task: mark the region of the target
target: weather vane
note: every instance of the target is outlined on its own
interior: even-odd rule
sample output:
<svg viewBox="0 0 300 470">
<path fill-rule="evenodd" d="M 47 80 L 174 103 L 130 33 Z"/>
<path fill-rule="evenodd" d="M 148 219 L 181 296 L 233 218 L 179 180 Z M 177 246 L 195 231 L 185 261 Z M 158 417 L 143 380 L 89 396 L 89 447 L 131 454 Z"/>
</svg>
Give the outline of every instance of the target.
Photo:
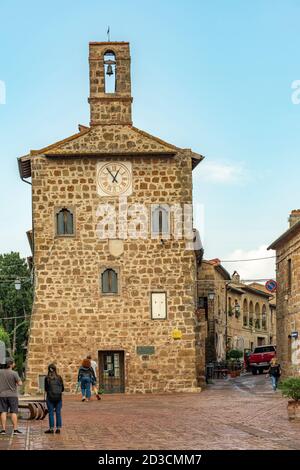
<svg viewBox="0 0 300 470">
<path fill-rule="evenodd" d="M 108 42 L 110 42 L 110 26 L 108 26 L 107 32 Z"/>
</svg>

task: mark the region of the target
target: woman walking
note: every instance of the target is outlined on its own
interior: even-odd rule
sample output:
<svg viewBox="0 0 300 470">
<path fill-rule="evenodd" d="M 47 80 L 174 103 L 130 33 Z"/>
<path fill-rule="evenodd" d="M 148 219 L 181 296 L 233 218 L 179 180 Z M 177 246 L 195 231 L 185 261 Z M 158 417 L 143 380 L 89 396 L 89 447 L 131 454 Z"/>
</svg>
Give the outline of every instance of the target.
<svg viewBox="0 0 300 470">
<path fill-rule="evenodd" d="M 54 411 L 56 418 L 56 429 L 55 433 L 60 434 L 62 423 L 61 411 L 62 407 L 62 394 L 64 391 L 64 387 L 63 380 L 61 376 L 57 374 L 57 369 L 55 364 L 50 364 L 48 367 L 48 373 L 45 379 L 45 386 L 46 398 L 47 406 L 49 414 L 49 429 L 44 433 L 49 434 L 54 434 Z"/>
<path fill-rule="evenodd" d="M 277 389 L 278 382 L 281 375 L 281 370 L 280 365 L 277 360 L 276 358 L 272 358 L 268 372 L 268 373 L 271 378 L 273 390 L 276 391 Z"/>
<path fill-rule="evenodd" d="M 91 385 L 94 385 L 96 382 L 96 378 L 93 370 L 91 366 L 91 361 L 87 358 L 83 360 L 78 372 L 78 382 L 80 383 L 82 396 L 82 401 L 89 401 L 91 397 Z"/>
</svg>

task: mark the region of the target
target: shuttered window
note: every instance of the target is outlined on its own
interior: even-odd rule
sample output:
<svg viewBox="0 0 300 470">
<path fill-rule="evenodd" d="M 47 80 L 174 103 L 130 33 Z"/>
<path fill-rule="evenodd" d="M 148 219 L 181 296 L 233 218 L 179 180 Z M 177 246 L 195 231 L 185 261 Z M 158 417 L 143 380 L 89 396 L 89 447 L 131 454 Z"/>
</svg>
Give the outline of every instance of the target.
<svg viewBox="0 0 300 470">
<path fill-rule="evenodd" d="M 74 231 L 73 214 L 69 209 L 63 208 L 56 214 L 56 221 L 57 229 L 56 231 L 57 235 L 73 235 Z"/>
<path fill-rule="evenodd" d="M 163 206 L 160 205 L 153 208 L 152 213 L 152 234 L 155 235 L 169 235 L 170 231 L 169 222 L 169 210 Z"/>
<path fill-rule="evenodd" d="M 107 269 L 102 273 L 101 278 L 101 285 L 102 293 L 118 293 L 118 275 L 116 271 L 112 269 Z"/>
</svg>

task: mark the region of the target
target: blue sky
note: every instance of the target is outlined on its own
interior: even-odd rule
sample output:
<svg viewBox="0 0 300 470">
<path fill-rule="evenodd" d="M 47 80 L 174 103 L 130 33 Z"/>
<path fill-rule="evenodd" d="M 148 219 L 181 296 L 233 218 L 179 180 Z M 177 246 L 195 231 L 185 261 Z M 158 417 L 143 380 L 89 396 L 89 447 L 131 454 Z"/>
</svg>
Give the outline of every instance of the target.
<svg viewBox="0 0 300 470">
<path fill-rule="evenodd" d="M 250 2 L 238 0 L 176 0 L 152 1 L 53 0 L 49 2 L 12 0 L 0 3 L 0 80 L 6 84 L 6 104 L 0 104 L 1 216 L 0 252 L 15 250 L 25 255 L 29 254 L 25 232 L 31 225 L 30 188 L 18 179 L 16 157 L 27 153 L 29 149 L 39 148 L 76 132 L 78 123 L 89 124 L 88 91 L 88 42 L 106 40 L 107 24 L 111 30 L 111 40 L 128 40 L 131 44 L 132 68 L 132 87 L 134 99 L 133 118 L 136 126 L 179 146 L 191 148 L 207 157 L 194 173 L 194 200 L 204 208 L 205 222 L 203 238 L 206 258 L 255 257 L 264 253 L 264 247 L 287 228 L 287 218 L 290 211 L 299 207 L 299 180 L 300 106 L 292 103 L 292 82 L 300 78 L 299 39 L 300 1 L 254 0 Z M 267 277 L 273 275 L 273 265 L 252 265 L 246 274 Z"/>
</svg>

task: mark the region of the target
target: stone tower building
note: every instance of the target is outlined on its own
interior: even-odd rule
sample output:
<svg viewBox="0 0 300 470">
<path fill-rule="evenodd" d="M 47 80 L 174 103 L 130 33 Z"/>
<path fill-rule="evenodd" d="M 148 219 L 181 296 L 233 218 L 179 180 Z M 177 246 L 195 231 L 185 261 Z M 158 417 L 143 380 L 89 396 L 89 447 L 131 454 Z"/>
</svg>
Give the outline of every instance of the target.
<svg viewBox="0 0 300 470">
<path fill-rule="evenodd" d="M 289 228 L 278 238 L 270 245 L 268 249 L 276 250 L 276 277 L 278 285 L 277 290 L 277 355 L 282 367 L 283 376 L 300 376 L 300 273 L 300 209 L 296 209 L 291 212 L 289 219 Z"/>
<path fill-rule="evenodd" d="M 77 380 L 77 371 L 82 359 L 89 353 L 97 360 L 100 385 L 106 392 L 151 392 L 196 390 L 201 369 L 201 343 L 195 314 L 197 258 L 201 257 L 201 247 L 195 250 L 191 243 L 195 233 L 187 229 L 192 201 L 192 169 L 204 158 L 188 149 L 181 149 L 133 127 L 131 113 L 132 107 L 129 42 L 92 42 L 89 46 L 91 127 L 80 126 L 77 134 L 19 158 L 20 175 L 23 180 L 32 178 L 33 248 L 35 295 L 31 323 L 26 375 L 27 391 L 32 392 L 37 390 L 49 363 L 55 361 L 60 372 L 64 377 L 67 390 L 74 391 Z"/>
</svg>

